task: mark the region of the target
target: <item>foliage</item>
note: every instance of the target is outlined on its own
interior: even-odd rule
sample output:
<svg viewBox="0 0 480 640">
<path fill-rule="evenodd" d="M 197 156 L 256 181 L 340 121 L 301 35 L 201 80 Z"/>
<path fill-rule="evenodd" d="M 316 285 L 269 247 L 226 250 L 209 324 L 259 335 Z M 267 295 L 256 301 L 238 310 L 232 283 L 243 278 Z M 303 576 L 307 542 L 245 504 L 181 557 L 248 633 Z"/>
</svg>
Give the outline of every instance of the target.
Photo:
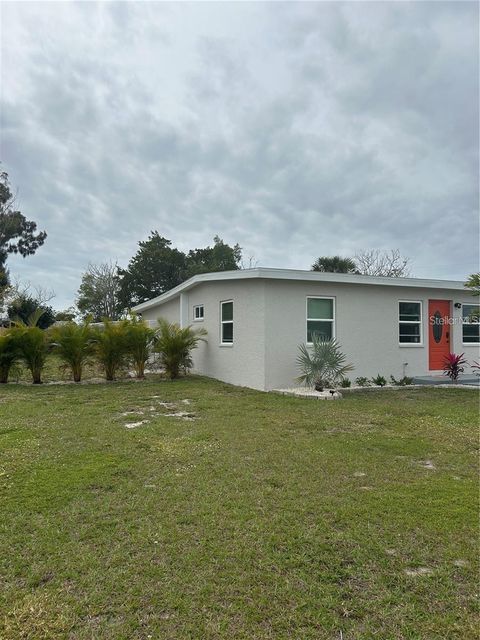
<svg viewBox="0 0 480 640">
<path fill-rule="evenodd" d="M 160 317 L 158 320 L 159 328 L 155 342 L 154 350 L 160 354 L 161 362 L 169 378 L 174 379 L 178 378 L 181 369 L 186 370 L 192 367 L 191 351 L 198 346 L 199 341 L 204 341 L 204 336 L 208 334 L 205 329 L 193 329 L 190 326 L 182 328 L 177 323 L 170 323 Z"/>
<path fill-rule="evenodd" d="M 390 380 L 392 385 L 399 386 L 407 386 L 413 384 L 413 378 L 407 376 L 403 376 L 402 378 L 398 380 L 392 375 L 390 375 Z"/>
<path fill-rule="evenodd" d="M 371 381 L 374 385 L 384 387 L 382 386 L 386 386 L 387 382 L 386 378 L 383 376 L 379 374 L 377 376 L 372 378 Z"/>
<path fill-rule="evenodd" d="M 22 294 L 9 304 L 7 311 L 9 319 L 13 321 L 19 319 L 24 323 L 28 324 L 29 318 L 38 310 L 42 311 L 38 321 L 37 326 L 42 329 L 46 329 L 52 325 L 55 321 L 55 313 L 51 306 L 42 303 L 35 298 L 27 294 Z"/>
<path fill-rule="evenodd" d="M 29 255 L 33 255 L 40 246 L 42 246 L 47 236 L 45 230 L 36 234 L 37 226 L 35 222 L 27 220 L 20 211 L 15 209 L 15 196 L 12 192 L 7 173 L 2 171 L 0 174 L 0 289 L 3 289 L 8 283 L 8 272 L 6 268 L 6 261 L 9 254 L 19 254 L 26 258 Z"/>
<path fill-rule="evenodd" d="M 27 323 L 19 318 L 14 322 L 14 326 L 11 331 L 17 342 L 20 356 L 30 372 L 34 384 L 41 384 L 41 376 L 46 360 L 49 349 L 49 344 L 48 333 L 37 325 L 43 313 L 39 308 L 28 318 Z"/>
<path fill-rule="evenodd" d="M 155 331 L 149 327 L 145 321 L 134 315 L 132 315 L 125 324 L 126 350 L 128 355 L 132 360 L 137 378 L 144 378 L 145 365 L 150 355 L 155 335 Z"/>
<path fill-rule="evenodd" d="M 365 275 L 391 277 L 406 277 L 410 275 L 410 271 L 409 266 L 410 262 L 409 258 L 402 257 L 399 250 L 395 249 L 389 251 L 367 250 L 357 253 L 354 258 L 359 274 Z"/>
<path fill-rule="evenodd" d="M 105 319 L 103 322 L 103 327 L 95 328 L 93 339 L 95 344 L 95 354 L 105 372 L 105 376 L 108 381 L 114 381 L 118 372 L 126 363 L 127 350 L 126 321 L 115 322 Z"/>
<path fill-rule="evenodd" d="M 361 387 L 365 387 L 370 385 L 370 382 L 368 378 L 364 376 L 360 376 L 355 379 L 355 383 L 356 385 Z"/>
<path fill-rule="evenodd" d="M 117 264 L 110 262 L 106 262 L 98 264 L 90 264 L 82 277 L 81 283 L 78 291 L 76 304 L 83 317 L 91 316 L 94 322 L 101 322 L 103 319 L 116 320 L 120 319 L 122 306 L 119 299 L 120 287 Z"/>
<path fill-rule="evenodd" d="M 338 256 L 322 256 L 317 259 L 310 269 L 313 271 L 336 273 L 357 273 L 357 267 L 353 259 L 349 258 L 345 258 Z"/>
<path fill-rule="evenodd" d="M 311 348 L 304 344 L 299 346 L 299 353 L 297 359 L 297 365 L 301 372 L 297 380 L 307 386 L 322 388 L 326 386 L 334 386 L 339 383 L 344 378 L 346 373 L 352 371 L 354 367 L 350 364 L 346 364 L 346 356 L 341 352 L 341 348 L 339 344 L 335 339 L 331 340 L 323 340 L 315 335 L 312 337 L 313 343 Z"/>
<path fill-rule="evenodd" d="M 60 358 L 71 370 L 74 382 L 80 382 L 81 380 L 83 367 L 94 351 L 93 333 L 90 325 L 90 321 L 88 320 L 80 324 L 71 321 L 56 325 L 51 330 L 51 338 L 53 348 Z"/>
<path fill-rule="evenodd" d="M 480 296 L 480 273 L 475 273 L 470 275 L 465 283 L 465 287 L 471 290 L 472 296 Z"/>
<path fill-rule="evenodd" d="M 75 309 L 71 307 L 68 307 L 70 308 L 60 311 L 56 312 L 55 317 L 55 321 L 58 322 L 69 322 L 74 320 L 76 315 Z"/>
<path fill-rule="evenodd" d="M 14 332 L 7 330 L 0 333 L 0 383 L 7 383 L 9 374 L 11 370 L 19 360 L 20 356 L 18 343 L 18 339 Z"/>
<path fill-rule="evenodd" d="M 241 248 L 237 245 L 231 247 L 223 242 L 217 235 L 214 239 L 214 246 L 203 249 L 195 249 L 186 254 L 172 246 L 171 241 L 159 235 L 158 231 L 152 231 L 147 240 L 139 242 L 139 249 L 134 257 L 130 261 L 126 269 L 117 269 L 120 281 L 120 290 L 119 297 L 123 308 L 128 308 L 157 296 L 171 289 L 197 273 L 238 269 L 241 258 Z"/>
<path fill-rule="evenodd" d="M 449 353 L 444 359 L 443 373 L 450 378 L 453 383 L 457 380 L 460 373 L 464 372 L 464 365 L 468 363 L 464 357 L 464 353 L 457 355 L 453 353 Z"/>
<path fill-rule="evenodd" d="M 341 387 L 343 388 L 347 388 L 351 387 L 351 383 L 350 379 L 346 378 L 343 378 L 340 384 Z"/>
<path fill-rule="evenodd" d="M 473 370 L 475 375 L 480 376 L 480 362 L 474 360 L 471 366 L 471 367 Z"/>
</svg>

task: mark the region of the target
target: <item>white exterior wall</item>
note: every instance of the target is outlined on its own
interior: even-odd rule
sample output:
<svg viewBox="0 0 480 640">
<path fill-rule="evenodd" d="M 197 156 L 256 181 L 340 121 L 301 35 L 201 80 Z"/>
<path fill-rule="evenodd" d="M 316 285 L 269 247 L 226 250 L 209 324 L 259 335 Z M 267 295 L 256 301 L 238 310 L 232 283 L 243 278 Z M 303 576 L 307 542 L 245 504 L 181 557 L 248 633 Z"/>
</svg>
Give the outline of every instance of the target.
<svg viewBox="0 0 480 640">
<path fill-rule="evenodd" d="M 163 318 L 171 323 L 180 323 L 180 296 L 164 303 L 141 312 L 143 320 L 156 322 L 159 317 Z"/>
<path fill-rule="evenodd" d="M 348 359 L 356 368 L 349 374 L 350 380 L 360 376 L 370 377 L 380 374 L 389 379 L 390 374 L 400 379 L 403 375 L 416 376 L 434 374 L 428 368 L 428 300 L 452 300 L 451 311 L 453 317 L 461 318 L 461 309 L 455 309 L 453 304 L 457 302 L 473 304 L 475 300 L 467 293 L 451 290 L 336 283 L 321 283 L 278 280 L 268 280 L 265 288 L 266 318 L 266 374 L 265 389 L 294 386 L 297 374 L 296 359 L 298 352 L 298 345 L 306 341 L 306 297 L 311 296 L 335 297 L 335 335 Z M 422 345 L 400 346 L 398 342 L 398 300 L 422 301 L 423 335 Z M 460 324 L 449 326 L 452 353 L 464 353 L 469 362 L 479 359 L 479 346 L 462 344 L 462 328 Z"/>
</svg>

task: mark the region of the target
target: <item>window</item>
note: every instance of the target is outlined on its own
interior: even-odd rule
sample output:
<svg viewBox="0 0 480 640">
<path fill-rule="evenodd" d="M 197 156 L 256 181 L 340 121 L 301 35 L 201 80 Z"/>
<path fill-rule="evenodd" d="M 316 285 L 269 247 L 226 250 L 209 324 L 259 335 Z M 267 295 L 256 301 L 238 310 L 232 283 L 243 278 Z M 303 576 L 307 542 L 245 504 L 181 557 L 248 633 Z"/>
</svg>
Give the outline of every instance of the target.
<svg viewBox="0 0 480 640">
<path fill-rule="evenodd" d="M 314 335 L 323 340 L 329 340 L 334 338 L 334 298 L 307 297 L 307 343 L 312 343 Z"/>
<path fill-rule="evenodd" d="M 233 344 L 233 301 L 226 301 L 221 303 L 221 344 Z"/>
<path fill-rule="evenodd" d="M 193 308 L 193 320 L 196 321 L 202 321 L 204 318 L 204 305 L 195 305 Z"/>
<path fill-rule="evenodd" d="M 476 304 L 462 304 L 462 342 L 465 344 L 480 344 L 480 305 Z"/>
<path fill-rule="evenodd" d="M 399 301 L 399 344 L 422 344 L 422 306 L 421 302 L 415 301 Z"/>
</svg>

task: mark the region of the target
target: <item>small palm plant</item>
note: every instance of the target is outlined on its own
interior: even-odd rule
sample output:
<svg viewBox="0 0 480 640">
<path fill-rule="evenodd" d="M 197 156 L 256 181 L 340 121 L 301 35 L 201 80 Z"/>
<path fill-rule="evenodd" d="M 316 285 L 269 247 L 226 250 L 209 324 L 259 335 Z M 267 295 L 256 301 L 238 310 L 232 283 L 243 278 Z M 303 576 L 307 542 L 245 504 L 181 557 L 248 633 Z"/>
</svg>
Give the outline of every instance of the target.
<svg viewBox="0 0 480 640">
<path fill-rule="evenodd" d="M 20 356 L 29 370 L 32 376 L 32 380 L 34 384 L 42 384 L 41 376 L 47 357 L 50 347 L 48 333 L 38 326 L 38 321 L 43 314 L 42 310 L 38 309 L 29 317 L 27 322 L 23 322 L 19 317 L 14 322 L 14 327 L 11 331 L 16 339 Z"/>
<path fill-rule="evenodd" d="M 72 373 L 74 382 L 80 382 L 84 366 L 94 351 L 93 333 L 90 324 L 90 319 L 88 319 L 79 325 L 73 321 L 66 322 L 52 327 L 51 332 L 52 347 L 66 366 L 70 368 Z"/>
<path fill-rule="evenodd" d="M 128 355 L 132 360 L 137 379 L 144 379 L 145 365 L 150 355 L 155 335 L 155 331 L 148 326 L 145 321 L 134 315 L 125 323 L 126 350 Z"/>
<path fill-rule="evenodd" d="M 20 355 L 17 338 L 13 332 L 7 330 L 4 333 L 0 333 L 0 383 L 4 384 L 8 382 L 8 378 L 10 371 L 18 361 L 20 357 Z"/>
<path fill-rule="evenodd" d="M 106 319 L 103 322 L 103 327 L 95 330 L 94 338 L 95 348 L 95 354 L 105 372 L 106 381 L 114 381 L 118 371 L 126 364 L 127 349 L 126 328 L 126 321 L 115 323 Z"/>
<path fill-rule="evenodd" d="M 182 328 L 177 323 L 170 323 L 163 319 L 159 318 L 158 321 L 159 327 L 154 347 L 155 351 L 160 354 L 160 359 L 168 377 L 171 379 L 177 379 L 182 368 L 185 372 L 194 365 L 191 356 L 191 351 L 198 346 L 199 341 L 205 341 L 203 336 L 207 335 L 206 329 L 200 329 L 194 330 L 190 326 Z"/>
<path fill-rule="evenodd" d="M 301 372 L 297 379 L 301 383 L 314 388 L 319 391 L 322 391 L 324 387 L 333 387 L 340 383 L 347 373 L 354 369 L 353 365 L 346 363 L 346 356 L 342 353 L 340 345 L 335 339 L 329 340 L 324 340 L 314 335 L 312 339 L 312 346 L 310 347 L 304 344 L 300 345 L 297 360 L 297 364 Z"/>
</svg>

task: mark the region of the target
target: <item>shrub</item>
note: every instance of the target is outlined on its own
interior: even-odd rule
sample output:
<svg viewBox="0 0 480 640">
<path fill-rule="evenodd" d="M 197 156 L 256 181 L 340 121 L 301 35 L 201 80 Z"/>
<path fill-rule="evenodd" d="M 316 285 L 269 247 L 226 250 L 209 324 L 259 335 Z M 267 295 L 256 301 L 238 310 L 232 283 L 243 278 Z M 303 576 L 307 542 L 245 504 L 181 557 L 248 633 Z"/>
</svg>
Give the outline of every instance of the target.
<svg viewBox="0 0 480 640">
<path fill-rule="evenodd" d="M 474 361 L 472 364 L 472 369 L 474 370 L 474 374 L 478 376 L 480 376 L 480 362 Z"/>
<path fill-rule="evenodd" d="M 304 344 L 300 345 L 299 350 L 300 352 L 297 358 L 297 364 L 301 372 L 297 379 L 300 382 L 308 386 L 314 387 L 318 390 L 323 390 L 324 387 L 331 387 L 337 384 L 344 378 L 346 373 L 353 370 L 353 365 L 349 364 L 345 364 L 346 356 L 341 352 L 341 348 L 339 344 L 335 339 L 331 340 L 323 340 L 314 335 L 311 349 Z"/>
<path fill-rule="evenodd" d="M 355 383 L 357 386 L 364 387 L 369 386 L 369 381 L 367 377 L 362 376 L 356 378 Z"/>
<path fill-rule="evenodd" d="M 193 364 L 191 356 L 191 351 L 198 346 L 199 342 L 204 340 L 203 336 L 207 335 L 206 329 L 199 329 L 195 330 L 190 327 L 181 328 L 178 324 L 170 323 L 160 317 L 158 320 L 159 328 L 153 349 L 160 354 L 160 359 L 168 377 L 173 380 L 178 377 L 181 369 L 188 370 Z"/>
<path fill-rule="evenodd" d="M 413 378 L 407 376 L 403 376 L 402 378 L 398 380 L 392 375 L 390 375 L 390 380 L 392 385 L 399 386 L 404 386 L 411 385 L 413 382 Z"/>
<path fill-rule="evenodd" d="M 28 295 L 21 294 L 8 305 L 7 312 L 9 319 L 13 321 L 21 320 L 24 324 L 28 324 L 31 316 L 38 312 L 37 326 L 42 329 L 46 329 L 52 325 L 55 321 L 55 313 L 51 307 L 47 305 L 42 305 L 40 301 Z"/>
<path fill-rule="evenodd" d="M 7 331 L 4 333 L 0 333 L 0 383 L 7 383 L 10 371 L 16 364 L 20 357 L 18 345 L 18 340 L 13 332 Z"/>
<path fill-rule="evenodd" d="M 20 356 L 29 370 L 32 376 L 32 380 L 34 384 L 41 384 L 41 376 L 46 360 L 49 349 L 49 341 L 47 332 L 38 326 L 38 322 L 43 314 L 43 310 L 39 309 L 28 317 L 27 323 L 20 319 L 14 320 L 14 327 L 11 331 L 17 343 Z"/>
<path fill-rule="evenodd" d="M 443 370 L 444 375 L 447 375 L 454 383 L 458 378 L 459 374 L 464 371 L 463 365 L 467 364 L 467 360 L 463 357 L 464 353 L 458 355 L 451 353 L 445 356 Z"/>
<path fill-rule="evenodd" d="M 119 369 L 125 365 L 127 352 L 126 325 L 125 321 L 114 323 L 109 320 L 103 320 L 103 328 L 97 328 L 94 333 L 95 354 L 103 368 L 105 372 L 106 380 L 110 381 L 114 380 Z"/>
<path fill-rule="evenodd" d="M 80 324 L 70 321 L 52 327 L 50 331 L 53 348 L 65 365 L 70 368 L 75 382 L 81 381 L 83 367 L 88 359 L 94 351 L 93 333 L 89 321 Z"/>
<path fill-rule="evenodd" d="M 387 384 L 387 381 L 384 376 L 382 376 L 379 374 L 377 374 L 377 376 L 372 378 L 371 381 L 374 385 L 383 387 L 384 386 Z"/>
<path fill-rule="evenodd" d="M 145 365 L 149 357 L 155 336 L 155 331 L 147 326 L 145 321 L 141 320 L 137 316 L 133 316 L 125 323 L 126 350 L 128 355 L 132 360 L 136 375 L 139 379 L 144 378 Z"/>
<path fill-rule="evenodd" d="M 340 384 L 341 387 L 343 388 L 347 388 L 351 387 L 351 381 L 347 378 L 343 378 Z"/>
</svg>

